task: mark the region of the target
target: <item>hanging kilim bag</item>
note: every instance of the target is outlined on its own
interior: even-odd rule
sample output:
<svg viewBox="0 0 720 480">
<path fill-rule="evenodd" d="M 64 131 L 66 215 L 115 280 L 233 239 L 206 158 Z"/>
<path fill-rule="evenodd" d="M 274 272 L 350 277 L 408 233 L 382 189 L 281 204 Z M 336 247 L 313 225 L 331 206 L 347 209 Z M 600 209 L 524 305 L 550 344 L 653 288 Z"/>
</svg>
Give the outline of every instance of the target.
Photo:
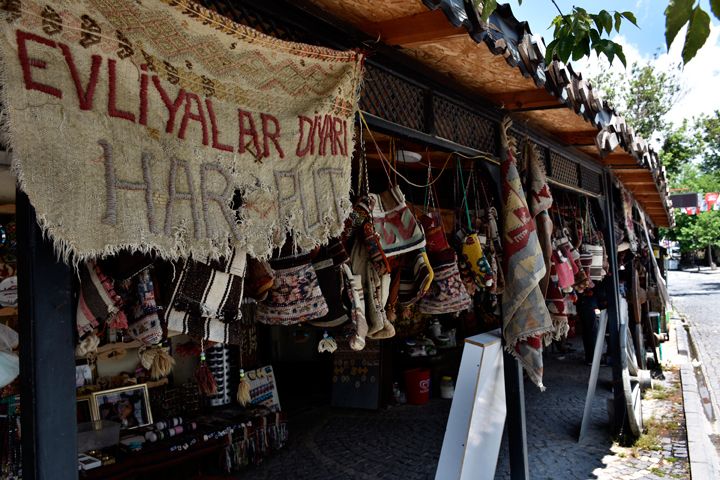
<svg viewBox="0 0 720 480">
<path fill-rule="evenodd" d="M 302 254 L 269 260 L 274 273 L 274 284 L 266 299 L 258 304 L 257 311 L 257 320 L 262 323 L 273 325 L 292 325 L 323 317 L 328 314 L 328 306 L 324 298 L 314 269 L 311 263 L 310 254 Z"/>
<path fill-rule="evenodd" d="M 131 337 L 144 345 L 154 345 L 161 342 L 163 338 L 163 331 L 159 316 L 160 308 L 156 302 L 154 284 L 151 278 L 149 267 L 138 274 L 134 280 L 137 293 L 137 300 L 133 310 L 133 317 L 129 322 L 128 331 Z"/>
<path fill-rule="evenodd" d="M 106 320 L 111 328 L 127 328 L 127 320 L 122 310 L 123 300 L 115 288 L 112 278 L 106 276 L 94 261 L 89 261 L 79 267 L 80 283 L 80 289 L 76 317 L 76 325 L 79 337 L 83 337 L 98 327 L 102 328 Z"/>
<path fill-rule="evenodd" d="M 436 212 L 429 212 L 422 215 L 419 219 L 425 233 L 426 241 L 426 250 L 431 253 L 440 252 L 445 250 L 450 247 L 445 234 L 443 223 Z"/>
<path fill-rule="evenodd" d="M 476 285 L 481 288 L 487 288 L 492 287 L 494 280 L 492 268 L 482 248 L 481 241 L 477 233 L 472 233 L 468 234 L 461 230 L 457 234 L 461 247 L 462 262 L 467 264 L 474 277 Z"/>
<path fill-rule="evenodd" d="M 225 260 L 207 263 L 189 260 L 185 263 L 172 299 L 173 308 L 189 312 L 193 315 L 214 319 L 229 323 L 237 319 L 240 314 L 240 305 L 244 290 L 244 277 L 246 269 L 246 252 L 239 250 L 234 250 L 232 256 Z"/>
<path fill-rule="evenodd" d="M 244 286 L 242 274 L 245 270 L 246 255 L 244 251 L 235 251 L 231 257 L 221 262 L 213 262 L 212 266 L 205 263 L 188 260 L 179 266 L 180 273 L 172 287 L 165 316 L 168 330 L 179 332 L 200 339 L 221 343 L 239 344 L 240 340 L 240 322 L 234 321 L 241 317 L 241 303 Z"/>
<path fill-rule="evenodd" d="M 353 208 L 351 216 L 348 220 L 349 224 L 347 229 L 353 232 L 357 230 L 357 235 L 362 241 L 364 246 L 367 250 L 369 256 L 369 260 L 380 275 L 390 273 L 390 265 L 381 243 L 380 236 L 375 230 L 372 213 L 376 200 L 375 196 L 366 195 L 358 199 Z"/>
<path fill-rule="evenodd" d="M 395 335 L 394 327 L 387 317 L 386 307 L 390 292 L 391 277 L 389 273 L 381 274 L 368 262 L 368 254 L 364 247 L 356 242 L 351 253 L 351 268 L 354 274 L 361 276 L 365 297 L 366 308 L 365 312 L 368 326 L 368 337 L 374 339 L 381 339 L 390 338 Z"/>
<path fill-rule="evenodd" d="M 433 281 L 428 292 L 422 298 L 419 303 L 420 312 L 426 314 L 442 314 L 459 312 L 472 307 L 472 301 L 463 284 L 458 270 L 456 253 L 449 249 L 444 252 L 432 255 L 430 260 L 433 265 L 434 275 Z"/>
<path fill-rule="evenodd" d="M 395 185 L 388 191 L 382 194 L 369 194 L 374 200 L 371 211 L 374 230 L 379 236 L 379 240 L 383 251 L 387 258 L 423 248 L 426 243 L 425 236 L 412 211 L 406 203 L 405 197 L 399 187 Z"/>
<path fill-rule="evenodd" d="M 342 244 L 338 239 L 334 239 L 325 247 L 321 247 L 319 252 L 313 259 L 312 265 L 316 273 L 322 294 L 328 306 L 328 312 L 325 316 L 309 321 L 310 324 L 317 327 L 330 328 L 339 326 L 348 321 L 349 317 L 345 302 L 345 285 L 342 265 L 348 261 L 349 257 Z"/>
<path fill-rule="evenodd" d="M 492 287 L 494 281 L 492 269 L 488 260 L 484 254 L 480 238 L 478 234 L 473 231 L 467 232 L 460 228 L 456 234 L 458 239 L 460 247 L 461 263 L 465 263 L 467 267 L 472 275 L 477 286 L 482 289 Z M 467 192 L 464 181 L 460 162 L 458 159 L 457 169 L 461 184 L 463 197 L 463 203 L 467 221 L 467 228 L 472 230 L 473 226 L 471 219 L 468 203 Z M 472 172 L 467 182 L 471 183 L 474 177 Z"/>
<path fill-rule="evenodd" d="M 592 280 L 596 281 L 600 281 L 604 278 L 603 259 L 603 247 L 600 245 L 584 244 L 582 247 L 585 253 L 591 255 L 591 262 L 589 270 L 589 275 Z"/>
<path fill-rule="evenodd" d="M 398 300 L 401 306 L 405 306 L 413 304 L 420 300 L 429 290 L 434 274 L 426 250 L 422 249 L 421 250 L 404 256 L 400 268 Z"/>
<path fill-rule="evenodd" d="M 553 253 L 551 258 L 552 268 L 554 272 L 555 279 L 558 284 L 559 288 L 564 290 L 572 287 L 575 281 L 573 272 L 570 263 L 566 257 L 556 250 Z"/>
<path fill-rule="evenodd" d="M 351 349 L 357 351 L 361 350 L 365 347 L 368 330 L 368 326 L 365 314 L 365 300 L 362 285 L 362 279 L 360 275 L 354 275 L 350 267 L 347 263 L 342 263 L 341 267 L 344 273 L 343 278 L 346 288 L 349 293 L 350 305 L 350 332 L 348 341 Z"/>
<path fill-rule="evenodd" d="M 249 297 L 257 301 L 261 301 L 265 299 L 268 293 L 273 286 L 274 278 L 272 270 L 267 262 L 259 260 L 249 257 L 248 259 L 244 290 L 245 296 Z"/>
</svg>

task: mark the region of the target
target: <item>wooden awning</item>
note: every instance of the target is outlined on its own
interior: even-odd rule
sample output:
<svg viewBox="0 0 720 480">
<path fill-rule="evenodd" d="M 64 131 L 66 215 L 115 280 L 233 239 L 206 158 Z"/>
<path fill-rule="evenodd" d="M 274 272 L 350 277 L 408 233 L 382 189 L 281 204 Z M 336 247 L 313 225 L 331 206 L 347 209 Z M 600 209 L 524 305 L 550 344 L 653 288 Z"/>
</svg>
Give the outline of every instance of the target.
<svg viewBox="0 0 720 480">
<path fill-rule="evenodd" d="M 588 155 L 599 164 L 609 166 L 658 226 L 670 226 L 673 222 L 667 194 L 667 181 L 656 152 L 607 104 L 586 80 L 569 65 L 554 60 L 549 66 L 544 63 L 545 46 L 541 37 L 532 34 L 527 24 L 516 19 L 508 5 L 500 5 L 488 23 L 483 23 L 469 1 L 457 0 L 304 0 L 343 22 L 388 45 L 392 46 L 443 76 L 449 86 L 455 84 L 510 112 L 517 120 L 526 121 L 568 147 Z"/>
</svg>

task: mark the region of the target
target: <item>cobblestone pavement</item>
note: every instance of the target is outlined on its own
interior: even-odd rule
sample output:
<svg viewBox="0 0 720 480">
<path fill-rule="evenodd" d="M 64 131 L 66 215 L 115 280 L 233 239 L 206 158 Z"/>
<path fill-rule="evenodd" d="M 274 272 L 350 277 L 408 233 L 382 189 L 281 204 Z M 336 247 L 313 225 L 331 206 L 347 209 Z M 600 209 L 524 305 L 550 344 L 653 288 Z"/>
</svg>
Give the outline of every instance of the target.
<svg viewBox="0 0 720 480">
<path fill-rule="evenodd" d="M 694 270 L 686 271 L 670 271 L 668 277 L 668 286 L 674 308 L 687 319 L 690 329 L 690 334 L 695 345 L 710 392 L 714 411 L 716 418 L 720 413 L 720 340 L 720 323 L 717 316 L 720 311 L 720 270 L 712 271 L 708 269 L 702 269 L 699 273 Z"/>
<path fill-rule="evenodd" d="M 657 399 L 647 401 L 646 413 L 656 418 L 654 424 L 659 435 L 644 439 L 650 449 L 624 448 L 614 445 L 608 431 L 607 399 L 611 397 L 610 386 L 611 371 L 609 367 L 601 367 L 599 384 L 593 406 L 591 426 L 586 442 L 581 446 L 576 441 L 583 412 L 589 369 L 583 362 L 581 347 L 577 342 L 578 351 L 562 356 L 550 353 L 546 355 L 545 372 L 546 392 L 542 393 L 529 382 L 525 383 L 530 471 L 532 479 L 604 479 L 621 480 L 641 478 L 688 478 L 686 443 L 682 426 L 682 397 L 671 410 L 667 406 L 677 399 L 677 375 L 669 372 L 666 390 L 655 395 Z M 397 406 L 377 412 L 320 408 L 309 410 L 290 417 L 290 441 L 286 447 L 269 458 L 265 464 L 242 473 L 239 477 L 247 480 L 314 479 L 389 479 L 408 480 L 433 479 L 442 443 L 450 401 L 433 400 L 426 406 Z M 510 479 L 507 446 L 505 442 L 499 457 L 496 479 Z M 673 428 L 672 422 L 681 424 Z"/>
</svg>

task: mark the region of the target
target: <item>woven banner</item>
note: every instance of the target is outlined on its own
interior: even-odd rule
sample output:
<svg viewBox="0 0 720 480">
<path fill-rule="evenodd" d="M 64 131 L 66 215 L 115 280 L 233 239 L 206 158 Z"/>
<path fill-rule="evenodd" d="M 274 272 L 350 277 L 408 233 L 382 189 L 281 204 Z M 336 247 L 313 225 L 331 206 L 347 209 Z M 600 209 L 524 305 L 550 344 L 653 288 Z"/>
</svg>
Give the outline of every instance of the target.
<svg viewBox="0 0 720 480">
<path fill-rule="evenodd" d="M 362 55 L 273 39 L 186 0 L 25 0 L 0 2 L 0 48 L 4 139 L 12 150 L 14 171 L 36 210 L 40 225 L 53 239 L 61 258 L 72 261 L 107 255 L 126 247 L 142 251 L 153 250 L 165 258 L 215 258 L 229 253 L 232 246 L 264 258 L 292 232 L 299 247 L 309 249 L 340 233 L 349 207 L 350 175 L 354 122 L 362 71 Z"/>
</svg>

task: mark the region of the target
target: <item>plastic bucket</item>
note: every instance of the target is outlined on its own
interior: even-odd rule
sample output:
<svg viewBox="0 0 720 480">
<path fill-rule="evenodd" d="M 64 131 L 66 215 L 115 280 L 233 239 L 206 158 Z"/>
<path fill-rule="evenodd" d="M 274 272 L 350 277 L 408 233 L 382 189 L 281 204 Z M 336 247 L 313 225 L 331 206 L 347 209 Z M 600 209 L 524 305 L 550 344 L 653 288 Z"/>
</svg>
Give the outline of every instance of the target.
<svg viewBox="0 0 720 480">
<path fill-rule="evenodd" d="M 425 404 L 429 401 L 430 393 L 430 370 L 426 369 L 416 368 L 417 369 L 406 370 L 404 373 L 405 383 L 407 394 L 407 403 L 417 405 Z"/>
</svg>

